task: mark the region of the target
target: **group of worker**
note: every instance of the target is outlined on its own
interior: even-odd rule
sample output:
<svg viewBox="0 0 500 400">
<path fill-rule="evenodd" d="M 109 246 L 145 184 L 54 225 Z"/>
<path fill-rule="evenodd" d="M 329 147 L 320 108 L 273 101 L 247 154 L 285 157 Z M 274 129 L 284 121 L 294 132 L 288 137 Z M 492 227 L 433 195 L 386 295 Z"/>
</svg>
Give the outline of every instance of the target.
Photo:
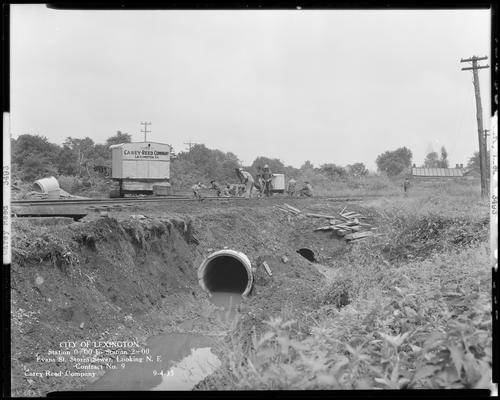
<svg viewBox="0 0 500 400">
<path fill-rule="evenodd" d="M 250 198 L 252 195 L 253 188 L 257 189 L 260 195 L 264 195 L 267 197 L 272 196 L 273 189 L 272 182 L 272 173 L 268 165 L 264 165 L 263 169 L 258 168 L 257 178 L 255 181 L 251 174 L 241 168 L 236 168 L 236 173 L 241 183 L 245 185 L 244 196 Z M 311 184 L 307 181 L 304 183 L 304 187 L 297 192 L 296 189 L 296 182 L 293 178 L 289 180 L 287 188 L 287 194 L 291 197 L 295 196 L 295 195 L 311 197 L 313 196 L 313 192 Z"/>
<path fill-rule="evenodd" d="M 201 195 L 201 189 L 210 189 L 215 191 L 218 197 L 229 197 L 242 196 L 248 198 L 253 197 L 254 187 L 258 196 L 272 196 L 273 187 L 272 186 L 272 173 L 268 165 L 264 165 L 264 167 L 258 169 L 256 179 L 247 171 L 242 168 L 236 168 L 235 171 L 241 185 L 234 185 L 228 184 L 224 187 L 214 180 L 210 181 L 210 186 L 208 187 L 199 182 L 192 186 L 194 196 L 201 201 L 203 198 Z M 289 197 L 300 196 L 313 197 L 313 191 L 310 182 L 305 181 L 303 186 L 298 192 L 296 189 L 296 182 L 293 178 L 288 181 L 287 189 L 287 193 Z"/>
</svg>

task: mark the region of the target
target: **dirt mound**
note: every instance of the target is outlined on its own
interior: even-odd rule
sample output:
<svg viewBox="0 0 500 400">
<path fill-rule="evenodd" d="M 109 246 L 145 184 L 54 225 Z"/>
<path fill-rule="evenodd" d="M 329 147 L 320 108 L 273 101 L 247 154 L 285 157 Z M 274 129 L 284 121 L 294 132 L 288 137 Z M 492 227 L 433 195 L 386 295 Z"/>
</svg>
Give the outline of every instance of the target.
<svg viewBox="0 0 500 400">
<path fill-rule="evenodd" d="M 12 334 L 12 384 L 15 394 L 18 387 L 24 386 L 19 394 L 34 395 L 53 389 L 54 379 L 47 379 L 41 382 L 25 379 L 23 369 L 57 369 L 58 365 L 38 363 L 36 355 L 46 355 L 48 349 L 59 350 L 59 343 L 67 340 L 112 338 L 117 337 L 121 340 L 144 337 L 149 329 L 134 323 L 133 316 L 141 315 L 161 306 L 163 299 L 178 293 L 200 293 L 199 289 L 191 284 L 197 279 L 192 266 L 195 255 L 184 237 L 185 232 L 178 229 L 179 221 L 161 220 L 125 220 L 120 222 L 109 218 L 102 218 L 86 223 L 74 223 L 69 225 L 42 227 L 19 221 L 14 223 L 13 258 L 11 274 L 13 319 Z M 67 388 L 81 387 L 82 379 L 63 380 Z M 23 384 L 31 382 L 34 391 L 30 392 Z"/>
</svg>

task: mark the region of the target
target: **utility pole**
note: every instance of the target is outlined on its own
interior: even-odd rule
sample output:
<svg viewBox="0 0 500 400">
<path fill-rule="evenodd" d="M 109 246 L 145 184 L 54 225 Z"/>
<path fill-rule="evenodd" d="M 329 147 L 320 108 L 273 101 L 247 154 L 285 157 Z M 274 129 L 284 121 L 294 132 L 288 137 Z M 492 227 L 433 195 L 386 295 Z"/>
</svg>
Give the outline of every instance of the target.
<svg viewBox="0 0 500 400">
<path fill-rule="evenodd" d="M 183 144 L 188 145 L 189 150 L 189 154 L 190 153 L 193 146 L 198 144 L 199 143 L 188 142 Z"/>
<path fill-rule="evenodd" d="M 483 141 L 484 149 L 484 153 L 486 160 L 488 159 L 488 142 L 487 138 L 489 135 L 489 131 L 488 129 L 484 129 L 484 136 Z M 487 163 L 487 161 L 485 162 Z"/>
<path fill-rule="evenodd" d="M 490 68 L 488 65 L 484 66 L 478 65 L 478 61 L 485 60 L 489 57 L 486 56 L 482 57 L 472 56 L 471 58 L 459 60 L 461 63 L 468 62 L 472 62 L 472 67 L 465 67 L 460 70 L 472 70 L 473 74 L 473 83 L 475 91 L 476 105 L 476 115 L 478 127 L 479 152 L 480 158 L 481 186 L 481 195 L 483 198 L 487 196 L 488 192 L 487 179 L 487 173 L 485 145 L 483 124 L 482 117 L 482 108 L 480 94 L 480 89 L 478 73 L 478 69 Z"/>
<path fill-rule="evenodd" d="M 489 136 L 489 131 L 488 129 L 484 129 L 483 146 L 483 152 L 485 160 L 486 170 L 486 177 L 487 185 L 488 189 L 490 187 L 489 182 L 489 174 L 488 167 L 489 163 L 488 156 L 488 143 L 487 136 Z"/>
<path fill-rule="evenodd" d="M 147 140 L 147 133 L 151 133 L 151 131 L 148 131 L 147 128 L 148 125 L 151 125 L 151 122 L 141 122 L 141 125 L 144 125 L 144 130 L 141 130 L 141 133 L 144 133 L 144 142 L 148 141 Z"/>
</svg>

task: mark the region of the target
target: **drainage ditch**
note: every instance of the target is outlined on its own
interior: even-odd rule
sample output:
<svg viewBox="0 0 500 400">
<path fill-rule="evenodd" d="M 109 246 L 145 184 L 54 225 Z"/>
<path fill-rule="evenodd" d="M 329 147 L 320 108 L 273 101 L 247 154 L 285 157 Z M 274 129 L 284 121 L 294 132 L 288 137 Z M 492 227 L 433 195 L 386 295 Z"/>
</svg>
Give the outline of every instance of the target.
<svg viewBox="0 0 500 400">
<path fill-rule="evenodd" d="M 308 261 L 312 262 L 316 262 L 316 258 L 314 252 L 308 248 L 301 248 L 296 252 L 298 253 L 303 257 L 307 259 Z"/>
</svg>

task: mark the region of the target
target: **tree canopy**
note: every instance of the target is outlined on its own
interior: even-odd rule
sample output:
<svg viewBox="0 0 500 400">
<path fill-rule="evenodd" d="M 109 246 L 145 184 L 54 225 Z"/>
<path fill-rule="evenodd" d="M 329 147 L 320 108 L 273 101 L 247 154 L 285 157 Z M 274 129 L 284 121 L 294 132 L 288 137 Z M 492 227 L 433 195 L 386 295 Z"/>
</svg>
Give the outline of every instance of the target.
<svg viewBox="0 0 500 400">
<path fill-rule="evenodd" d="M 253 162 L 250 166 L 252 170 L 256 172 L 265 165 L 268 165 L 272 173 L 283 173 L 285 168 L 285 166 L 281 160 L 277 159 L 270 158 L 263 156 L 258 156 Z"/>
<path fill-rule="evenodd" d="M 424 161 L 424 167 L 427 168 L 438 168 L 440 167 L 440 163 L 439 156 L 437 152 L 432 152 L 428 153 Z"/>
<path fill-rule="evenodd" d="M 468 169 L 477 173 L 478 174 L 480 174 L 480 158 L 479 153 L 478 151 L 473 153 L 473 155 L 469 160 L 467 164 L 467 169 Z M 486 158 L 487 173 L 488 178 L 489 177 L 490 171 L 490 154 L 488 150 Z"/>
<path fill-rule="evenodd" d="M 363 163 L 358 162 L 347 166 L 347 170 L 349 175 L 355 177 L 359 177 L 368 175 L 368 170 Z"/>
<path fill-rule="evenodd" d="M 387 174 L 387 176 L 392 177 L 399 175 L 405 172 L 411 166 L 412 162 L 412 151 L 405 147 L 402 147 L 392 151 L 387 151 L 379 155 L 376 160 L 376 163 L 379 171 Z"/>
<path fill-rule="evenodd" d="M 59 153 L 59 146 L 49 142 L 45 136 L 24 134 L 26 135 L 21 135 L 16 139 L 12 139 L 11 154 L 11 160 L 14 171 L 20 179 L 30 181 L 50 175 L 57 174 L 57 161 Z"/>
<path fill-rule="evenodd" d="M 108 147 L 115 144 L 128 143 L 132 142 L 131 141 L 131 135 L 127 133 L 123 133 L 119 130 L 118 130 L 116 135 L 115 135 L 111 137 L 106 140 L 106 146 Z"/>
<path fill-rule="evenodd" d="M 445 147 L 443 146 L 442 145 L 440 152 L 440 157 L 438 153 L 433 151 L 428 153 L 424 161 L 424 165 L 422 165 L 426 168 L 448 168 L 449 164 L 448 159 L 448 154 Z"/>
</svg>

